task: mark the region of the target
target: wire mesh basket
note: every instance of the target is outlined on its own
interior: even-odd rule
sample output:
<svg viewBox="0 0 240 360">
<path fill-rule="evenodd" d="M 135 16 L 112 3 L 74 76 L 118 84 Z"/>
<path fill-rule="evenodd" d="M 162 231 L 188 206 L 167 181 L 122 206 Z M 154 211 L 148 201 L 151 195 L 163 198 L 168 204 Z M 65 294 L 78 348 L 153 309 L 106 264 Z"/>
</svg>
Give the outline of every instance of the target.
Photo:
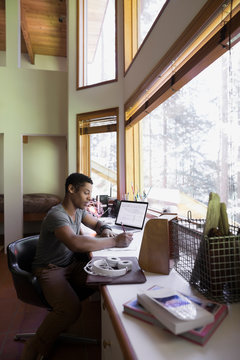
<svg viewBox="0 0 240 360">
<path fill-rule="evenodd" d="M 172 221 L 171 232 L 174 260 L 174 267 L 178 273 L 184 277 L 187 281 L 201 293 L 208 298 L 223 303 L 232 303 L 240 301 L 240 233 L 238 236 L 239 228 L 230 225 L 230 236 L 212 237 L 203 236 L 204 220 L 188 220 L 180 219 Z"/>
</svg>

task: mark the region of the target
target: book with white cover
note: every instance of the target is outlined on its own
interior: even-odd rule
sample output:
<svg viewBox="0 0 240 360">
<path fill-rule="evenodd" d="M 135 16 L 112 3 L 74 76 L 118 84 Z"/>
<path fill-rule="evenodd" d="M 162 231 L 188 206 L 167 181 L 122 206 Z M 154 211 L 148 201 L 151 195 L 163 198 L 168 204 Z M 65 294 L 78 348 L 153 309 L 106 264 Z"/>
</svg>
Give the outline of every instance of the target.
<svg viewBox="0 0 240 360">
<path fill-rule="evenodd" d="M 214 322 L 183 333 L 175 336 L 180 336 L 201 346 L 206 344 L 217 329 L 228 313 L 228 306 L 225 304 L 221 304 L 211 301 L 207 299 L 203 299 L 195 296 L 191 296 L 185 295 L 191 300 L 196 303 L 203 307 L 214 315 Z M 129 300 L 123 304 L 124 312 L 127 314 L 151 324 L 155 325 L 161 328 L 165 328 L 162 323 L 158 320 L 144 308 L 139 304 L 136 298 L 132 298 L 134 299 Z M 155 285 L 150 289 L 156 289 L 158 290 L 161 286 Z"/>
<path fill-rule="evenodd" d="M 170 331 L 177 335 L 213 322 L 214 320 L 214 315 L 189 299 L 178 291 L 166 288 L 162 288 L 158 290 L 148 290 L 142 293 L 137 294 L 137 299 L 140 304 L 153 315 Z"/>
</svg>

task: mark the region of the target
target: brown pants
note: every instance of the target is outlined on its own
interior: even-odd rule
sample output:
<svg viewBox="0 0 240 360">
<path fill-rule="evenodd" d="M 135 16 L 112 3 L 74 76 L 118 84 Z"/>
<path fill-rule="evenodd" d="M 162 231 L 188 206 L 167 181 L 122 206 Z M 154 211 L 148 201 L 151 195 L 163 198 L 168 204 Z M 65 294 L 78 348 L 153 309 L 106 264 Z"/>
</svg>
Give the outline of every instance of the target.
<svg viewBox="0 0 240 360">
<path fill-rule="evenodd" d="M 85 264 L 81 261 L 75 260 L 72 264 L 64 268 L 51 264 L 50 264 L 45 268 L 38 268 L 35 272 L 40 284 L 47 302 L 51 305 L 52 309 L 43 321 L 36 333 L 35 340 L 40 353 L 45 354 L 57 338 L 59 334 L 67 330 L 79 317 L 81 310 L 81 301 L 85 299 L 95 291 L 86 287 L 86 274 L 83 268 Z"/>
</svg>

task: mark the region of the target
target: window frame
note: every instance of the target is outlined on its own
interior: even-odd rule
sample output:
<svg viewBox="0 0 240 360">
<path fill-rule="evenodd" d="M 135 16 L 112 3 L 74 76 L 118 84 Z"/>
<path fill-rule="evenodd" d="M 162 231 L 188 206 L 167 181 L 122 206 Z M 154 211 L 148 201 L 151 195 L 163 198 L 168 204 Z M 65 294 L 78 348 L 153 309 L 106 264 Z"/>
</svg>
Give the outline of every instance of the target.
<svg viewBox="0 0 240 360">
<path fill-rule="evenodd" d="M 117 171 L 117 193 L 118 199 L 120 194 L 119 185 L 120 184 L 119 179 L 119 108 L 115 107 L 117 108 L 112 108 L 83 113 L 77 114 L 77 151 L 77 171 L 85 174 L 90 177 L 90 135 L 94 133 L 98 134 L 101 133 L 112 132 L 116 132 L 116 137 L 117 147 L 116 151 Z M 93 128 L 86 126 L 85 129 L 89 129 L 83 134 L 82 131 L 81 122 L 89 120 L 89 124 L 94 121 L 104 122 L 106 118 L 110 118 L 112 116 L 116 117 L 116 124 L 107 125 L 103 124 L 99 126 Z M 87 135 L 83 137 L 82 135 Z"/>
<path fill-rule="evenodd" d="M 77 65 L 76 74 L 77 76 L 76 81 L 76 90 L 79 90 L 94 87 L 118 81 L 118 66 L 117 45 L 118 35 L 117 31 L 118 25 L 117 18 L 118 20 L 117 7 L 117 0 L 115 0 L 115 78 L 108 80 L 88 85 L 81 85 L 80 82 L 80 76 L 82 79 L 82 83 L 84 84 L 84 78 L 86 71 L 86 64 L 84 60 L 85 56 L 84 40 L 86 29 L 86 25 L 84 22 L 84 16 L 82 17 L 79 16 L 81 9 L 84 14 L 84 4 L 86 0 L 77 0 L 77 45 L 76 47 L 77 51 L 76 58 L 77 62 L 76 67 Z M 82 36 L 80 36 L 80 29 L 82 29 Z M 81 57 L 81 50 L 83 55 Z"/>
</svg>

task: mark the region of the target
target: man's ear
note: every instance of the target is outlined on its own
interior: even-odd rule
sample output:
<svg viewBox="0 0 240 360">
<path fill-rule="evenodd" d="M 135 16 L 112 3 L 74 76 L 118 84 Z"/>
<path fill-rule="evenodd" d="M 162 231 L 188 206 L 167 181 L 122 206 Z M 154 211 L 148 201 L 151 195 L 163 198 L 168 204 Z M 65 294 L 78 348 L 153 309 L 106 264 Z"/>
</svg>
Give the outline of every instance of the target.
<svg viewBox="0 0 240 360">
<path fill-rule="evenodd" d="M 68 192 L 71 194 L 75 193 L 75 189 L 73 185 L 71 184 L 69 184 L 68 188 Z"/>
</svg>

